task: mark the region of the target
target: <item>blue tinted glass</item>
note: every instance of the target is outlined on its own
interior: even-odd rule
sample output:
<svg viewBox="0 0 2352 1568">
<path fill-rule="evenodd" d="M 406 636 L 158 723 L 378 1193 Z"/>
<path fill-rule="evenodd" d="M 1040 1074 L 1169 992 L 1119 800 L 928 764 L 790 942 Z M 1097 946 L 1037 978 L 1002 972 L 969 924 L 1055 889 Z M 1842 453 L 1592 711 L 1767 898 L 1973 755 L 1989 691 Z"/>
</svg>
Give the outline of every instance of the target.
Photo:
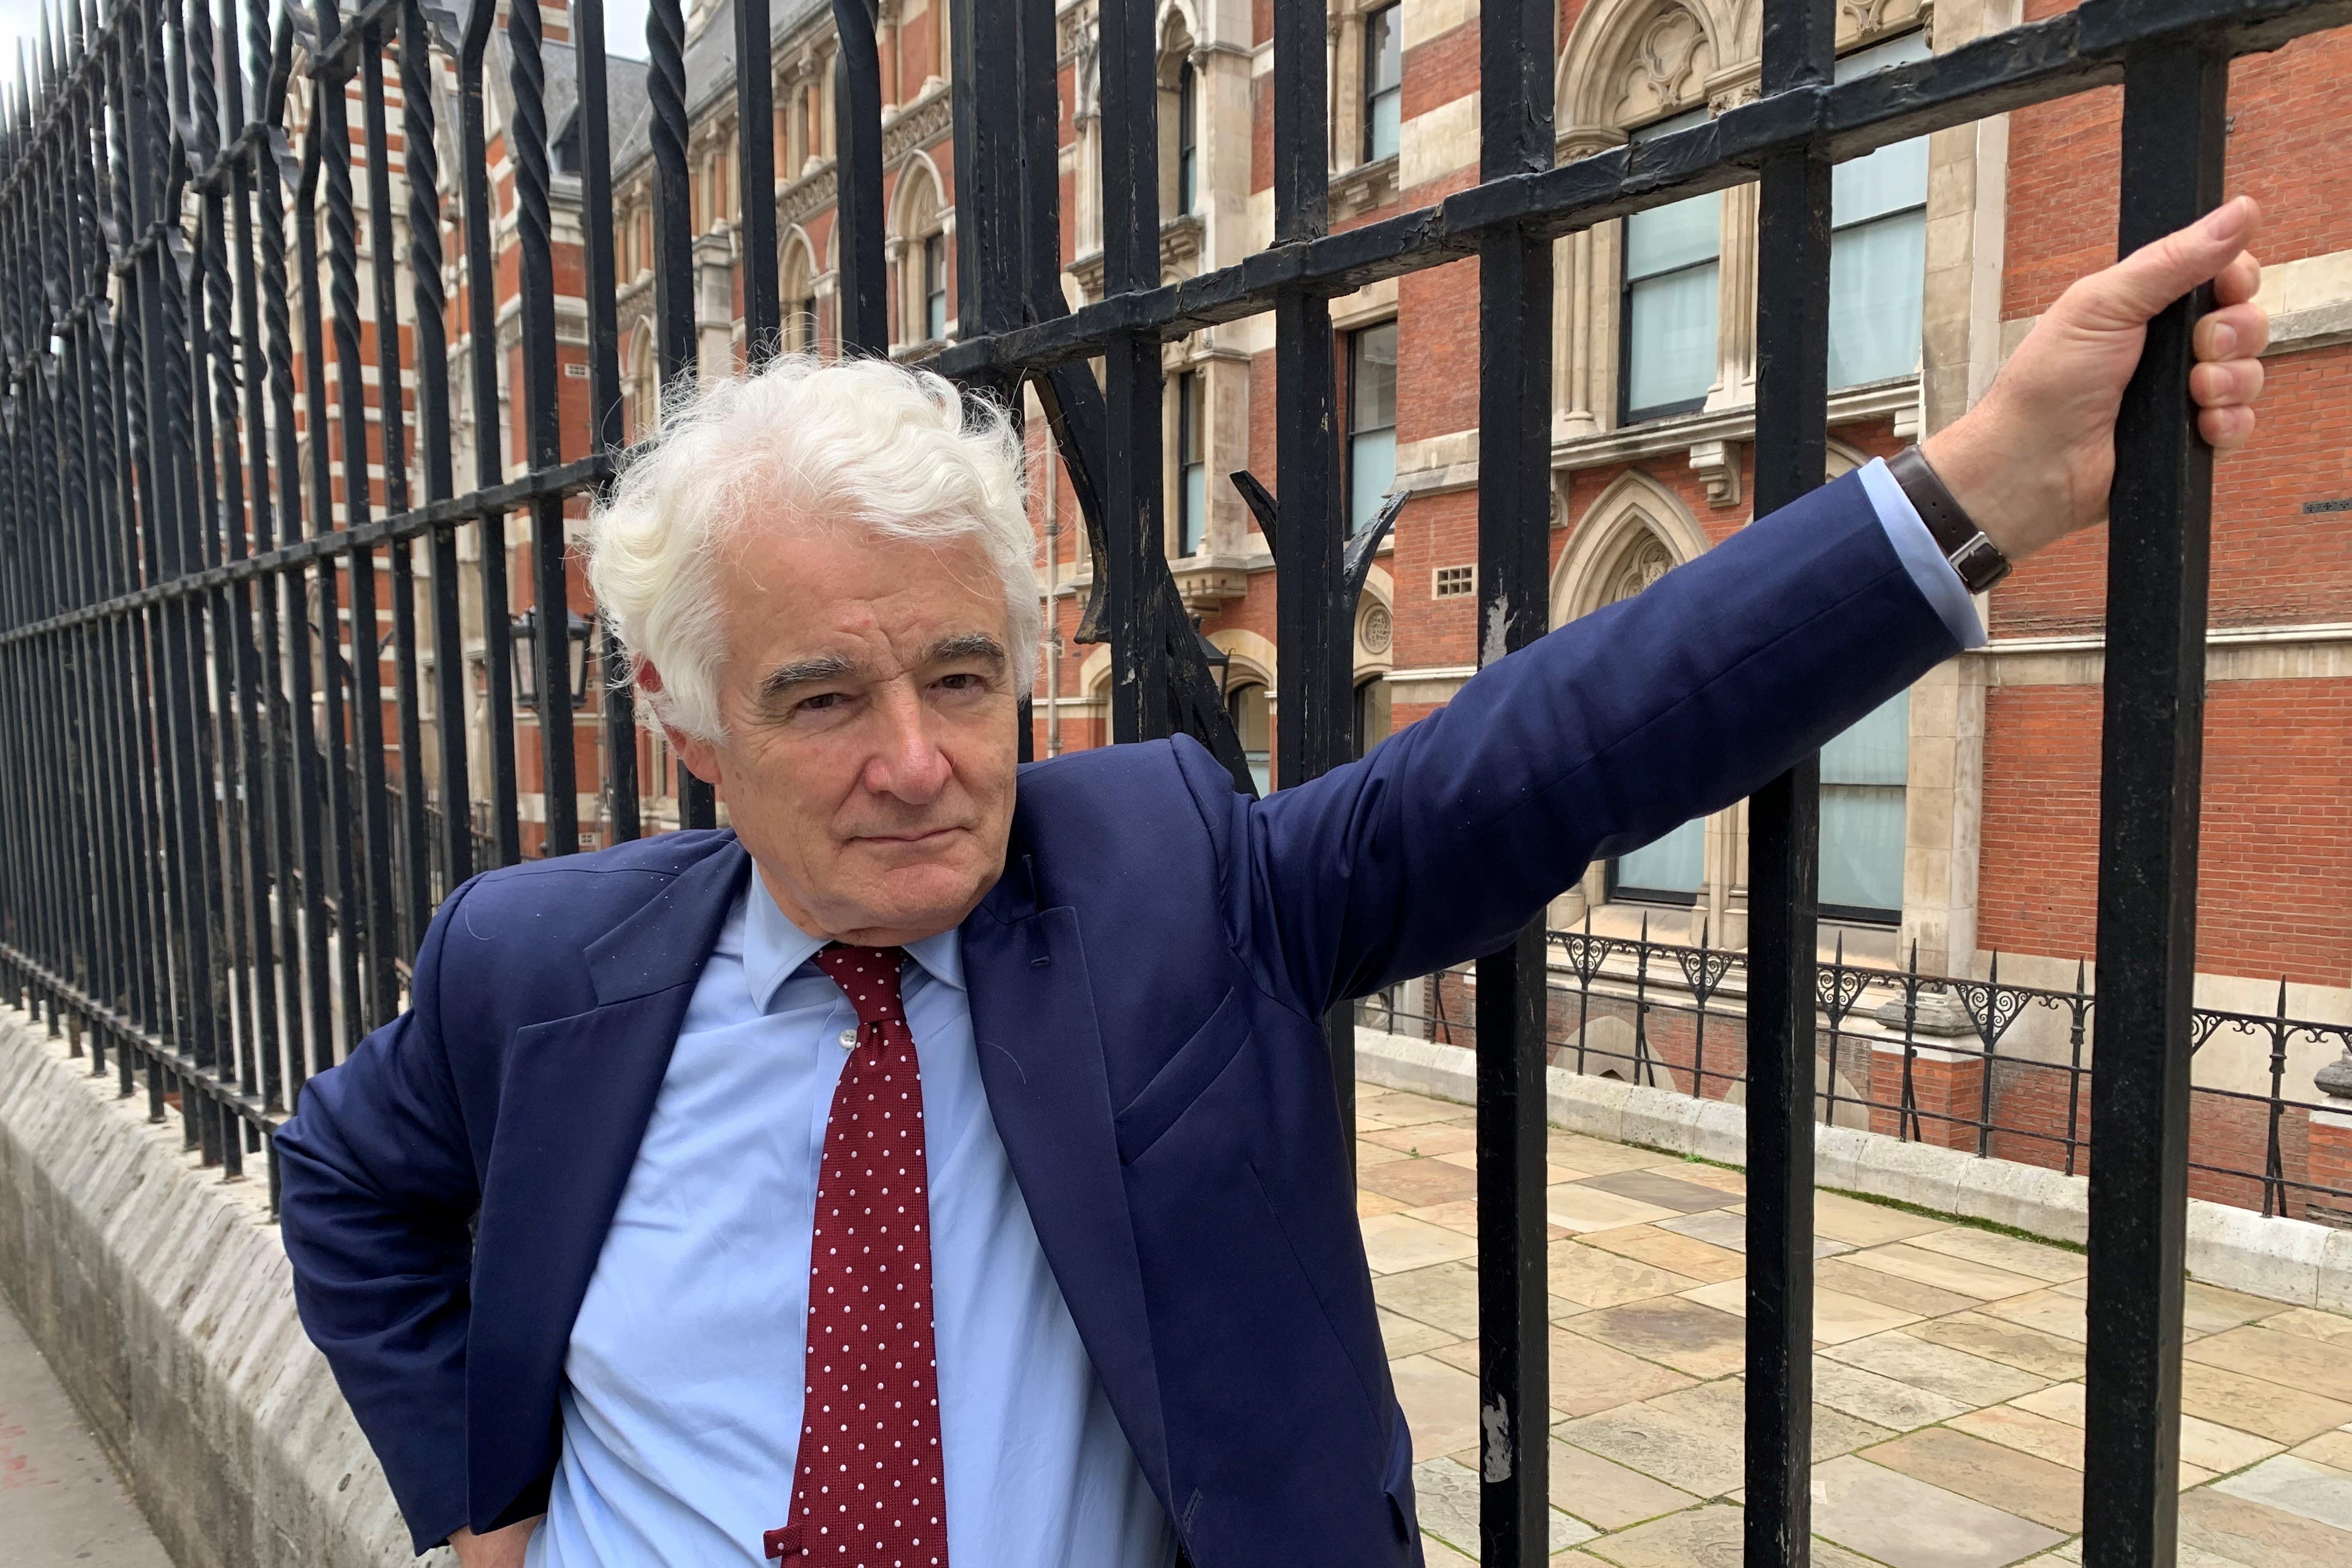
<svg viewBox="0 0 2352 1568">
<path fill-rule="evenodd" d="M 1679 893 L 1696 895 L 1702 884 L 1705 839 L 1705 819 L 1695 819 L 1678 826 L 1662 837 L 1617 859 L 1616 880 L 1621 890 Z"/>
<path fill-rule="evenodd" d="M 1635 284 L 1629 292 L 1624 329 L 1629 406 L 1636 412 L 1703 398 L 1717 376 L 1717 264 L 1712 263 Z"/>
<path fill-rule="evenodd" d="M 1832 237 L 1829 336 L 1829 384 L 1833 388 L 1911 374 L 1921 363 L 1925 214 L 1917 209 L 1836 232 Z"/>
</svg>

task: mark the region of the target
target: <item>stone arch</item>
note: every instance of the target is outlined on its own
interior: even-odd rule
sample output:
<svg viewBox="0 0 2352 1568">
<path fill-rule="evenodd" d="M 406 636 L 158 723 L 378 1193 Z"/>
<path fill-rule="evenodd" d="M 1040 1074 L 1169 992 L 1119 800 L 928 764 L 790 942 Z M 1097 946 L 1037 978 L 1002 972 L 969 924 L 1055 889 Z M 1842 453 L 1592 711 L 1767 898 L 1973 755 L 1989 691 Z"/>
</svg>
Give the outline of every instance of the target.
<svg viewBox="0 0 2352 1568">
<path fill-rule="evenodd" d="M 1641 123 L 1706 101 L 1708 79 L 1735 58 L 1732 19 L 1716 0 L 1602 0 L 1580 13 L 1561 52 L 1555 80 L 1555 121 L 1564 134 L 1607 129 L 1612 142 Z"/>
<path fill-rule="evenodd" d="M 783 309 L 787 316 L 784 325 L 784 341 L 788 344 L 801 344 L 813 351 L 818 346 L 817 324 L 814 320 L 800 325 L 789 319 L 796 300 L 815 299 L 818 270 L 814 247 L 804 226 L 796 223 L 790 227 L 782 241 L 780 271 Z"/>
<path fill-rule="evenodd" d="M 1112 647 L 1107 641 L 1096 646 L 1081 663 L 1076 679 L 1076 689 L 1080 696 L 1090 700 L 1107 696 L 1111 671 Z"/>
<path fill-rule="evenodd" d="M 1164 0 L 1154 26 L 1159 52 L 1163 56 L 1162 69 L 1167 70 L 1172 63 L 1166 57 L 1173 56 L 1181 49 L 1187 54 L 1199 46 L 1205 34 L 1195 8 L 1188 0 Z"/>
<path fill-rule="evenodd" d="M 948 236 L 945 184 L 935 163 L 926 153 L 917 148 L 900 166 L 890 197 L 886 232 L 886 255 L 896 267 L 898 308 L 894 340 L 900 344 L 919 344 L 929 337 L 923 317 L 925 300 L 921 246 L 933 236 Z M 943 281 L 953 278 L 952 245 L 942 245 Z M 951 287 L 946 313 L 951 321 L 955 312 Z"/>
<path fill-rule="evenodd" d="M 1595 499 L 1573 534 L 1553 574 L 1550 591 L 1551 624 L 1556 627 L 1618 599 L 1627 571 L 1645 564 L 1645 550 L 1663 552 L 1666 568 L 1694 560 L 1708 547 L 1706 537 L 1687 508 L 1670 489 L 1643 472 L 1629 469 Z"/>
<path fill-rule="evenodd" d="M 1275 643 L 1259 633 L 1231 626 L 1207 634 L 1210 641 L 1233 658 L 1226 679 L 1228 691 L 1239 684 L 1253 682 L 1264 684 L 1270 693 L 1276 689 L 1278 668 L 1278 654 Z"/>
<path fill-rule="evenodd" d="M 1866 464 L 1871 459 L 1868 454 L 1844 441 L 1832 437 L 1828 440 L 1824 476 L 1825 480 L 1836 479 Z"/>
</svg>

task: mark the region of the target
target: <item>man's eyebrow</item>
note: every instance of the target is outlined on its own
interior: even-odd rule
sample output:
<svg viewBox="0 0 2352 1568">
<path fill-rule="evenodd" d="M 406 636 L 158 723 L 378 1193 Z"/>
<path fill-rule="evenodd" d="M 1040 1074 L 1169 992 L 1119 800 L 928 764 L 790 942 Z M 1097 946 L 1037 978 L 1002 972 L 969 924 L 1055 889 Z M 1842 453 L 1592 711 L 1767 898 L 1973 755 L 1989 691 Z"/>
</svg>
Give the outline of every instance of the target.
<svg viewBox="0 0 2352 1568">
<path fill-rule="evenodd" d="M 842 679 L 854 673 L 856 668 L 848 658 L 836 655 L 821 655 L 787 663 L 773 669 L 761 682 L 758 696 L 762 702 L 772 702 L 801 686 Z"/>
<path fill-rule="evenodd" d="M 1003 645 L 991 634 L 974 632 L 953 635 L 937 641 L 928 652 L 926 662 L 934 664 L 957 662 L 978 659 L 1000 666 L 1009 662 Z"/>
</svg>

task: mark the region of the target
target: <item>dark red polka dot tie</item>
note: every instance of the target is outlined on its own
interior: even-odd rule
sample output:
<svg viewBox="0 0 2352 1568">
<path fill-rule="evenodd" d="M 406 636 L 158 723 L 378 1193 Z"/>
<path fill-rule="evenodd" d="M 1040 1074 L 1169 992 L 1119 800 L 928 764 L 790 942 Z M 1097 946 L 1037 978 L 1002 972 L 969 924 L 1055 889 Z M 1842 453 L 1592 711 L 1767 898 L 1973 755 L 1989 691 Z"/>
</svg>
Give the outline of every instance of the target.
<svg viewBox="0 0 2352 1568">
<path fill-rule="evenodd" d="M 860 1022 L 839 1041 L 851 1052 L 832 1100 L 821 1163 L 809 1285 L 804 1415 L 786 1526 L 765 1533 L 766 1555 L 807 1565 L 842 1564 L 863 1568 L 944 1568 L 948 1557 L 936 1371 L 922 1099 L 916 1047 L 900 999 L 901 951 L 832 944 L 814 960 L 845 992 Z"/>
</svg>

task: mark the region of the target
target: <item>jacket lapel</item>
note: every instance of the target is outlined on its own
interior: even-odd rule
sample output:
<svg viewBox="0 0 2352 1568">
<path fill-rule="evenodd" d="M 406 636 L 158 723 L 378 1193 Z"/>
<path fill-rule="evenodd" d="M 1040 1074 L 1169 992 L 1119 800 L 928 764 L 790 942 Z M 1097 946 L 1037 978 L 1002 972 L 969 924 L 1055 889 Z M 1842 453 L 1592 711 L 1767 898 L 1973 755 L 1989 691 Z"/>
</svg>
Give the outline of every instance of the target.
<svg viewBox="0 0 2352 1568">
<path fill-rule="evenodd" d="M 1166 1504 L 1170 1492 L 1166 1434 L 1139 1258 L 1115 1136 L 1103 1050 L 1075 908 L 1060 907 L 1025 913 L 1016 900 L 992 896 L 964 925 L 962 947 L 976 1051 L 990 1108 L 1038 1237 L 1098 1376 L 1149 1482 Z"/>
<path fill-rule="evenodd" d="M 467 1352 L 469 1501 L 474 1521 L 485 1524 L 536 1511 L 543 1500 L 542 1474 L 552 1460 L 562 1371 L 572 1327 L 635 1159 L 702 965 L 746 879 L 750 859 L 732 838 L 689 867 L 584 953 L 599 1005 L 588 1012 L 520 1028 L 509 1043 L 477 1237 Z"/>
</svg>

